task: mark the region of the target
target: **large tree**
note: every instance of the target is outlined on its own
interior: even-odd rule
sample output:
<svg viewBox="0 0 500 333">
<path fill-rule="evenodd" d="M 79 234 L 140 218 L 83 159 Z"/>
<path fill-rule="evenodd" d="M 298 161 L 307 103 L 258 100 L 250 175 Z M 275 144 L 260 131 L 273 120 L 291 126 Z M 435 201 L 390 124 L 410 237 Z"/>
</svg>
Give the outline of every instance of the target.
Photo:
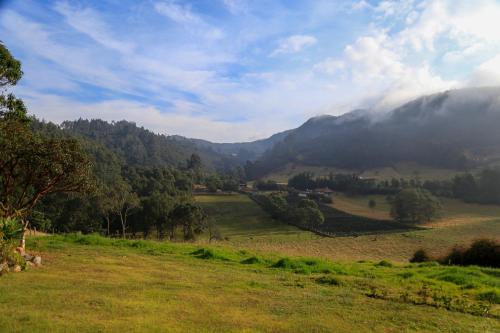
<svg viewBox="0 0 500 333">
<path fill-rule="evenodd" d="M 430 221 L 438 216 L 441 206 L 439 202 L 429 191 L 418 188 L 411 188 L 407 189 L 404 189 L 397 194 L 392 200 L 391 205 L 391 216 L 397 220 L 403 222 L 407 222 L 416 224 Z"/>
<path fill-rule="evenodd" d="M 33 208 L 43 197 L 53 193 L 66 192 L 82 192 L 91 188 L 90 184 L 91 164 L 86 154 L 75 139 L 53 138 L 40 135 L 33 132 L 28 124 L 30 119 L 21 100 L 17 99 L 11 94 L 5 96 L 6 87 L 15 85 L 22 76 L 20 61 L 15 60 L 4 45 L 0 43 L 0 87 L 1 91 L 0 104 L 0 217 L 17 217 L 23 221 L 24 231 L 28 226 L 27 217 Z M 20 245 L 24 246 L 24 236 Z"/>
<path fill-rule="evenodd" d="M 24 122 L 28 122 L 29 120 L 26 108 L 22 100 L 15 97 L 12 93 L 7 94 L 7 88 L 16 85 L 21 78 L 23 74 L 20 61 L 14 58 L 6 47 L 0 41 L 0 119 L 15 119 Z"/>
<path fill-rule="evenodd" d="M 194 239 L 196 234 L 200 234 L 206 227 L 206 216 L 200 206 L 190 203 L 184 203 L 177 205 L 170 215 L 172 219 L 172 221 L 174 228 L 172 231 L 171 238 L 174 234 L 176 225 L 181 225 L 183 228 L 183 234 L 184 240 L 190 240 Z"/>
</svg>

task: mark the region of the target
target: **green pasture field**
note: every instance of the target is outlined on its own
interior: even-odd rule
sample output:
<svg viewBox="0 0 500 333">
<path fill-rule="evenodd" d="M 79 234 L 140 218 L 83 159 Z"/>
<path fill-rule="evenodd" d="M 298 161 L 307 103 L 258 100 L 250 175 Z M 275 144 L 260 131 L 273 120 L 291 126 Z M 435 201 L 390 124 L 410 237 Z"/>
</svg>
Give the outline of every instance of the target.
<svg viewBox="0 0 500 333">
<path fill-rule="evenodd" d="M 360 229 L 358 234 L 333 238 L 320 236 L 297 228 L 272 219 L 246 195 L 235 194 L 233 195 L 209 195 L 197 196 L 197 200 L 207 211 L 211 217 L 220 228 L 223 236 L 228 238 L 224 243 L 236 248 L 276 253 L 282 255 L 319 257 L 339 261 L 366 260 L 378 260 L 387 259 L 398 262 L 406 262 L 417 249 L 424 248 L 436 257 L 445 255 L 456 245 L 467 245 L 477 238 L 492 238 L 500 240 L 500 215 L 495 215 L 497 207 L 488 205 L 484 210 L 476 205 L 463 206 L 455 200 L 445 204 L 448 220 L 442 220 L 438 227 L 424 228 L 417 230 L 383 230 L 370 234 L 363 234 Z M 350 198 L 336 195 L 334 199 L 335 205 L 341 202 L 348 202 L 360 209 L 365 209 L 367 213 L 372 213 L 368 206 L 368 198 Z M 376 211 L 383 211 L 385 198 L 381 197 L 377 199 Z M 206 242 L 207 236 L 202 234 L 199 241 Z M 463 210 L 472 214 L 469 218 L 462 214 Z M 359 210 L 350 213 L 358 214 Z"/>
<path fill-rule="evenodd" d="M 0 332 L 373 332 L 499 332 L 500 270 L 475 267 L 451 267 L 434 264 L 398 264 L 387 261 L 370 261 L 341 263 L 315 258 L 287 257 L 269 253 L 258 253 L 221 245 L 177 244 L 169 242 L 118 240 L 96 236 L 68 235 L 29 238 L 28 249 L 42 255 L 45 264 L 39 268 L 31 268 L 24 272 L 0 276 Z"/>
</svg>

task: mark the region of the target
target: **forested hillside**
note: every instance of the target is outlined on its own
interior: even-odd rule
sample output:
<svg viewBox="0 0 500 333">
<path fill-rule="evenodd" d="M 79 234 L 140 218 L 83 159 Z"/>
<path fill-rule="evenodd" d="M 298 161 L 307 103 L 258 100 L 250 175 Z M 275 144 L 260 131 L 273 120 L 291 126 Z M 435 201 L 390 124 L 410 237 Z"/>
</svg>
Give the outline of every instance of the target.
<svg viewBox="0 0 500 333">
<path fill-rule="evenodd" d="M 63 130 L 70 134 L 90 139 L 108 148 L 124 160 L 127 165 L 132 166 L 175 166 L 173 167 L 185 166 L 187 159 L 194 153 L 198 154 L 201 158 L 203 162 L 203 168 L 211 171 L 228 168 L 235 165 L 235 159 L 228 155 L 224 155 L 216 152 L 209 147 L 199 147 L 190 140 L 179 136 L 168 136 L 156 134 L 142 127 L 138 127 L 135 123 L 124 121 L 126 120 L 110 123 L 99 119 L 87 120 L 80 119 L 75 121 L 66 121 L 60 126 Z"/>
<path fill-rule="evenodd" d="M 257 161 L 246 169 L 255 178 L 282 167 L 290 162 L 318 166 L 330 166 L 353 169 L 360 169 L 391 166 L 397 163 L 410 161 L 429 166 L 462 170 L 496 162 L 500 156 L 500 132 L 497 125 L 500 121 L 500 88 L 480 88 L 456 90 L 419 98 L 400 107 L 386 114 L 376 114 L 367 111 L 359 110 L 340 116 L 323 116 L 310 119 L 267 152 Z"/>
</svg>

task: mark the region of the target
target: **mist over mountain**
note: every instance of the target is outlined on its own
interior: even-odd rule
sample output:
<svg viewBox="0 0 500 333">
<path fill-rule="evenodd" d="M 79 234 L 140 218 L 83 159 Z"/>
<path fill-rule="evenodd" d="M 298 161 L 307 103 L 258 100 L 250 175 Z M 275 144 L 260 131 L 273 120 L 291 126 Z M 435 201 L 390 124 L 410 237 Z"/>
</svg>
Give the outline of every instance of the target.
<svg viewBox="0 0 500 333">
<path fill-rule="evenodd" d="M 250 166 L 251 173 L 256 177 L 280 168 L 289 163 L 317 166 L 330 166 L 354 169 L 360 169 L 390 166 L 400 162 L 413 162 L 435 167 L 458 169 L 465 169 L 491 163 L 500 159 L 500 86 L 487 88 L 471 88 L 448 91 L 415 99 L 385 114 L 372 113 L 365 110 L 358 110 L 339 116 L 323 116 L 312 118 L 296 129 L 292 131 L 281 141 L 277 143 Z"/>
<path fill-rule="evenodd" d="M 183 165 L 192 153 L 200 155 L 206 170 L 226 170 L 245 163 L 249 178 L 257 178 L 292 163 L 314 166 L 328 166 L 358 170 L 390 166 L 403 162 L 412 162 L 434 167 L 463 170 L 500 161 L 500 87 L 458 89 L 421 97 L 383 114 L 361 109 L 338 116 L 325 115 L 311 118 L 298 128 L 278 133 L 268 138 L 251 142 L 227 143 L 217 143 L 175 135 L 168 136 L 156 134 L 133 123 L 125 121 L 109 123 L 102 120 L 81 120 L 64 122 L 60 127 L 69 133 L 95 141 L 114 152 L 128 164 L 142 166 Z"/>
</svg>

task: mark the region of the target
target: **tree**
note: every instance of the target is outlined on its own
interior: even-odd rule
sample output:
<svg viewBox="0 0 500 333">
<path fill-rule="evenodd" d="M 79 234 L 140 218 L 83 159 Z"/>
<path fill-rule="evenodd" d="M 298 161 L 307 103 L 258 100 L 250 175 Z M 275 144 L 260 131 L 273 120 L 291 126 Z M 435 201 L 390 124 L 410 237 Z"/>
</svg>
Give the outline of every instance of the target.
<svg viewBox="0 0 500 333">
<path fill-rule="evenodd" d="M 0 43 L 0 168 L 0 217 L 17 217 L 21 219 L 23 226 L 21 245 L 24 249 L 24 236 L 29 224 L 25 219 L 40 200 L 50 194 L 65 192 L 83 192 L 91 189 L 90 182 L 91 164 L 87 156 L 77 141 L 73 139 L 50 138 L 34 133 L 28 126 L 30 120 L 23 102 L 12 95 L 5 96 L 5 87 L 14 85 L 22 78 L 21 63 L 13 57 L 5 46 Z"/>
<path fill-rule="evenodd" d="M 368 203 L 369 208 L 373 210 L 373 208 L 374 210 L 377 204 L 375 200 L 374 199 L 370 199 Z"/>
<path fill-rule="evenodd" d="M 184 240 L 190 240 L 194 239 L 196 234 L 200 234 L 204 230 L 206 226 L 206 216 L 202 210 L 200 206 L 190 203 L 184 203 L 177 205 L 171 214 L 171 219 L 172 217 L 174 227 L 171 236 L 173 236 L 175 231 L 175 226 L 179 225 L 183 226 L 183 234 Z"/>
<path fill-rule="evenodd" d="M 175 202 L 175 198 L 165 193 L 154 192 L 151 196 L 147 197 L 142 200 L 142 215 L 144 230 L 145 235 L 147 235 L 149 227 L 155 225 L 159 239 L 163 239 L 164 235 L 164 231 L 165 227 L 169 224 L 169 216 L 172 211 L 174 207 Z"/>
<path fill-rule="evenodd" d="M 297 205 L 297 207 L 292 210 L 292 218 L 298 223 L 305 226 L 310 227 L 316 226 L 322 224 L 324 221 L 324 215 L 320 210 L 317 204 L 313 200 L 307 199 L 301 199 Z"/>
<path fill-rule="evenodd" d="M 19 216 L 25 216 L 37 203 L 40 199 L 49 194 L 61 192 L 83 192 L 91 189 L 91 162 L 77 141 L 73 139 L 56 139 L 48 138 L 35 134 L 25 125 L 16 121 L 9 120 L 0 122 L 0 167 L 0 215 L 8 217 Z"/>
<path fill-rule="evenodd" d="M 391 216 L 399 221 L 413 223 L 415 224 L 430 221 L 437 217 L 441 206 L 435 197 L 433 197 L 431 193 L 426 190 L 418 188 L 412 188 L 408 189 L 405 189 L 399 192 L 391 201 Z"/>
<path fill-rule="evenodd" d="M 212 175 L 205 180 L 205 183 L 209 192 L 215 192 L 222 187 L 222 183 L 220 179 L 217 175 Z"/>
<path fill-rule="evenodd" d="M 116 200 L 117 200 L 115 208 L 116 209 L 115 213 L 119 216 L 122 229 L 122 237 L 126 239 L 127 221 L 128 217 L 134 212 L 134 210 L 140 206 L 140 202 L 139 198 L 135 192 L 133 192 L 129 184 L 123 183 L 120 187 L 116 189 Z"/>
<path fill-rule="evenodd" d="M 187 168 L 192 170 L 197 171 L 201 169 L 202 167 L 202 163 L 201 159 L 199 155 L 195 153 L 192 153 L 190 157 L 187 161 Z"/>
<path fill-rule="evenodd" d="M 121 206 L 119 189 L 124 187 L 123 185 L 116 188 L 107 187 L 103 188 L 98 198 L 98 206 L 99 210 L 104 218 L 106 222 L 106 235 L 109 236 L 110 234 L 110 230 L 111 220 L 114 214 L 120 211 Z"/>
<path fill-rule="evenodd" d="M 0 41 L 0 119 L 4 120 L 9 119 L 13 119 L 25 122 L 29 122 L 29 119 L 26 108 L 22 100 L 17 98 L 12 94 L 6 94 L 7 87 L 16 85 L 23 75 L 21 68 L 21 63 L 11 55 L 8 49 Z"/>
</svg>

